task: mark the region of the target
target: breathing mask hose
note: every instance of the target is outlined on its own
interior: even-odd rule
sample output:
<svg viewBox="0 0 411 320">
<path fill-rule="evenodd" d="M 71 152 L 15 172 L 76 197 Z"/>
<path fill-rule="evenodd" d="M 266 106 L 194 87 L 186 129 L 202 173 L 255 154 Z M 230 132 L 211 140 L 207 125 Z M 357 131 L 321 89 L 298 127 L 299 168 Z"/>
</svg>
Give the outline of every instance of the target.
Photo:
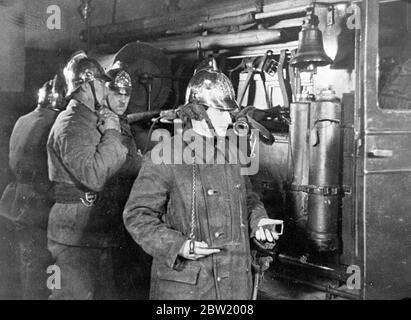
<svg viewBox="0 0 411 320">
<path fill-rule="evenodd" d="M 244 136 L 250 132 L 250 126 L 248 121 L 247 114 L 254 107 L 250 106 L 246 107 L 236 114 L 234 114 L 234 119 L 235 121 L 233 125 L 233 129 L 236 135 L 240 136 Z"/>
<path fill-rule="evenodd" d="M 250 130 L 250 127 L 248 123 L 247 118 L 246 116 L 238 116 L 240 117 L 236 117 L 235 122 L 233 125 L 233 129 L 235 134 L 239 136 L 244 136 L 248 134 Z"/>
<path fill-rule="evenodd" d="M 154 119 L 153 122 L 150 127 L 145 143 L 143 151 L 143 155 L 145 155 L 147 153 L 149 146 L 149 144 L 151 140 L 151 136 L 155 126 L 159 121 L 161 118 L 162 117 L 158 117 Z"/>
<path fill-rule="evenodd" d="M 261 140 L 264 144 L 271 145 L 275 142 L 275 138 L 268 129 L 251 117 L 248 113 L 256 108 L 252 106 L 248 106 L 235 115 L 235 122 L 233 125 L 233 129 L 236 134 L 240 136 L 244 136 L 250 132 L 251 127 L 258 130 Z"/>
</svg>

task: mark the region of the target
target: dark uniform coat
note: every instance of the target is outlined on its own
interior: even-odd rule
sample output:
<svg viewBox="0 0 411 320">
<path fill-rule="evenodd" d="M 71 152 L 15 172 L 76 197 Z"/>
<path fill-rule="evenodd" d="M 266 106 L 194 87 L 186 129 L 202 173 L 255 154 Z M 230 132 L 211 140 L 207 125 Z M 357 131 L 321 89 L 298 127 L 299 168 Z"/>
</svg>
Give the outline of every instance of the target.
<svg viewBox="0 0 411 320">
<path fill-rule="evenodd" d="M 123 165 L 112 177 L 108 179 L 104 186 L 103 190 L 99 194 L 100 201 L 98 204 L 102 209 L 112 213 L 116 213 L 118 219 L 118 223 L 123 228 L 122 214 L 133 184 L 137 176 L 142 164 L 142 156 L 137 149 L 132 131 L 125 117 L 120 119 L 121 130 L 121 134 L 120 138 L 123 145 L 127 147 L 128 151 L 125 163 Z"/>
<path fill-rule="evenodd" d="M 38 227 L 43 229 L 47 229 L 47 224 L 49 211 L 53 203 L 52 196 L 51 183 L 48 178 L 46 145 L 48 136 L 51 128 L 58 114 L 57 112 L 49 109 L 37 107 L 35 110 L 19 118 L 14 126 L 10 141 L 9 164 L 17 180 L 8 185 L 3 195 L 2 201 L 2 214 L 19 225 L 25 225 Z"/>
<path fill-rule="evenodd" d="M 197 164 L 196 185 L 197 216 L 195 232 L 197 241 L 204 241 L 211 247 L 222 247 L 221 252 L 195 261 L 187 260 L 177 255 L 191 232 L 192 168 L 191 164 L 154 164 L 149 154 L 135 182 L 123 215 L 126 228 L 138 244 L 153 257 L 150 298 L 155 299 L 252 299 L 251 257 L 249 244 L 250 232 L 254 232 L 260 219 L 267 217 L 265 210 L 257 195 L 252 192 L 248 177 L 240 174 L 240 164 Z M 177 135 L 171 139 L 172 143 L 182 137 Z M 165 144 L 171 142 L 166 139 Z"/>
<path fill-rule="evenodd" d="M 19 261 L 12 266 L 20 271 L 21 291 L 21 299 L 47 299 L 50 293 L 46 285 L 48 276 L 46 272 L 47 267 L 53 263 L 52 258 L 47 248 L 47 224 L 50 209 L 53 205 L 52 186 L 48 179 L 46 143 L 51 127 L 59 113 L 46 108 L 37 107 L 35 110 L 19 118 L 14 127 L 10 140 L 9 164 L 15 176 L 16 180 L 8 185 L 1 200 L 1 210 L 6 217 L 15 223 L 19 250 Z"/>
<path fill-rule="evenodd" d="M 124 232 L 124 227 L 122 223 L 120 203 L 115 200 L 120 191 L 121 179 L 118 175 L 132 171 L 136 176 L 139 164 L 135 159 L 136 152 L 134 143 L 130 137 L 115 130 L 108 130 L 101 132 L 98 127 L 99 115 L 80 102 L 72 99 L 66 110 L 59 115 L 51 131 L 47 146 L 49 159 L 49 175 L 51 180 L 59 185 L 68 185 L 87 192 L 91 191 L 98 193 L 97 201 L 90 207 L 86 206 L 78 199 L 71 201 L 64 201 L 64 187 L 56 192 L 57 202 L 51 210 L 48 229 L 48 238 L 58 243 L 72 246 L 111 247 L 119 246 L 123 240 Z"/>
</svg>

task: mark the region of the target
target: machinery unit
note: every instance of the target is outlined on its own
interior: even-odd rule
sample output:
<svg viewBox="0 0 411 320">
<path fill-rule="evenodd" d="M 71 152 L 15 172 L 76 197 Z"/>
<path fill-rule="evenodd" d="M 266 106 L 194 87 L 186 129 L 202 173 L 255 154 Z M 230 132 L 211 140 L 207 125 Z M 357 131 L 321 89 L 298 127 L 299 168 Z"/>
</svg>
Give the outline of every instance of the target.
<svg viewBox="0 0 411 320">
<path fill-rule="evenodd" d="M 321 97 L 315 102 L 311 103 L 310 121 L 309 157 L 308 202 L 307 209 L 308 213 L 307 230 L 308 239 L 313 247 L 320 251 L 334 251 L 338 249 L 338 219 L 341 194 L 341 174 L 340 176 L 342 143 L 341 138 L 341 104 L 337 99 L 325 100 Z"/>
<path fill-rule="evenodd" d="M 339 209 L 341 201 L 341 174 L 340 176 L 342 143 L 341 136 L 341 103 L 335 98 L 320 97 L 318 101 L 292 103 L 290 109 L 291 117 L 290 134 L 290 154 L 289 161 L 292 179 L 291 183 L 287 186 L 290 217 L 300 229 L 305 229 L 310 247 L 319 251 L 334 251 L 338 249 L 338 225 Z"/>
<path fill-rule="evenodd" d="M 311 102 L 296 102 L 290 104 L 290 111 L 291 123 L 289 132 L 290 146 L 290 156 L 289 167 L 291 180 L 288 186 L 287 199 L 289 211 L 292 213 L 290 217 L 300 229 L 305 229 L 307 224 L 307 212 L 308 194 L 305 189 L 309 183 L 309 133 Z"/>
</svg>

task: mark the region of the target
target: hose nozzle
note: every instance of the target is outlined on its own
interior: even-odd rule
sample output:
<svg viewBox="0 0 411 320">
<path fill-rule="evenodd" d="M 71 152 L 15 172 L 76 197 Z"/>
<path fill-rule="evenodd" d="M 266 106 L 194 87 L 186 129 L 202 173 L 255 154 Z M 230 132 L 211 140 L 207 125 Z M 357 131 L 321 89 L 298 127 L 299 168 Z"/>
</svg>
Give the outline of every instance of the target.
<svg viewBox="0 0 411 320">
<path fill-rule="evenodd" d="M 233 129 L 235 134 L 239 136 L 245 136 L 249 133 L 250 129 L 250 125 L 249 124 L 246 116 L 244 115 L 236 118 L 236 122 L 233 125 Z"/>
</svg>

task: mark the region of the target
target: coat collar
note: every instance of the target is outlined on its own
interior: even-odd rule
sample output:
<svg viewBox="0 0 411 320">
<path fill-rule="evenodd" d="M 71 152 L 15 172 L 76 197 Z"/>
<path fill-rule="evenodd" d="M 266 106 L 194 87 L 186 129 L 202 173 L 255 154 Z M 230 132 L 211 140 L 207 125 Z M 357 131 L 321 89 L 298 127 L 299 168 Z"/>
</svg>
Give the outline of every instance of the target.
<svg viewBox="0 0 411 320">
<path fill-rule="evenodd" d="M 70 109 L 74 111 L 78 112 L 84 117 L 90 120 L 91 121 L 97 121 L 98 119 L 98 114 L 94 111 L 93 111 L 79 100 L 72 98 L 74 99 L 71 99 L 67 107 L 67 109 Z"/>
</svg>

